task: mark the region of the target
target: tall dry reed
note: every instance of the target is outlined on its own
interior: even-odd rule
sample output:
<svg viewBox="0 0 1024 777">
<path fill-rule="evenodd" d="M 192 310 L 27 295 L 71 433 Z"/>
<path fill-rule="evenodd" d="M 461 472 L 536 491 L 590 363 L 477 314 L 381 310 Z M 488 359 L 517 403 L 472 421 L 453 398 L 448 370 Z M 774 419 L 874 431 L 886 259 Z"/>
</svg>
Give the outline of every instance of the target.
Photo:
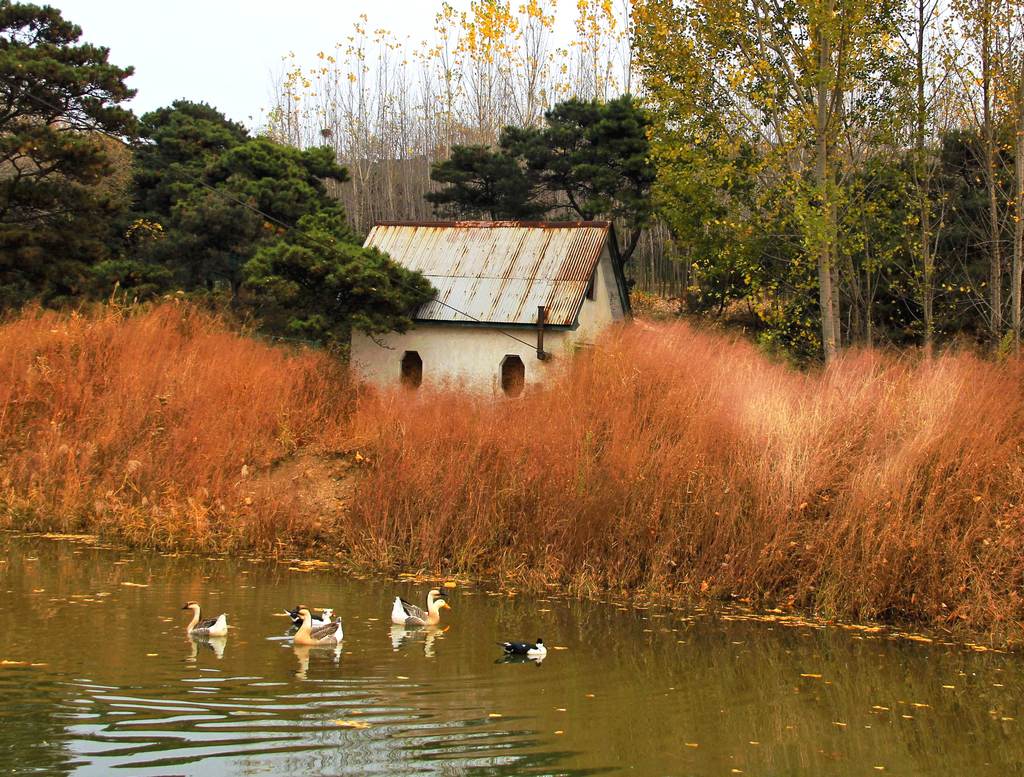
<svg viewBox="0 0 1024 777">
<path fill-rule="evenodd" d="M 360 402 L 352 431 L 372 455 L 372 465 L 356 491 L 347 543 L 375 563 L 491 571 L 525 579 L 602 587 L 788 602 L 843 616 L 966 622 L 979 627 L 1024 617 L 1020 595 L 1024 574 L 1021 498 L 1024 493 L 1024 368 L 1018 363 L 995 365 L 964 354 L 929 361 L 853 352 L 822 373 L 803 374 L 768 361 L 752 346 L 678 324 L 657 329 L 633 327 L 606 338 L 594 352 L 578 356 L 560 381 L 517 401 L 495 401 L 452 393 L 386 392 Z"/>
<path fill-rule="evenodd" d="M 955 622 L 1011 630 L 1023 616 L 1024 540 L 1020 502 L 1024 489 L 1024 368 L 1019 362 L 995 364 L 961 353 L 926 361 L 871 352 L 850 353 L 823 372 L 800 373 L 766 359 L 752 346 L 680 325 L 634 326 L 609 334 L 593 351 L 567 359 L 560 379 L 515 401 L 454 392 L 353 391 L 344 370 L 321 353 L 279 349 L 232 333 L 214 317 L 169 304 L 144 313 L 107 312 L 71 317 L 30 310 L 0 326 L 0 516 L 9 526 L 99 531 L 153 546 L 288 548 L 289 554 L 322 542 L 360 565 L 494 575 L 510 580 L 795 604 L 842 616 Z M 304 463 L 340 457 L 349 463 L 345 509 L 301 498 L 312 477 L 331 491 L 339 474 Z M 277 476 L 298 460 L 307 480 Z"/>
<path fill-rule="evenodd" d="M 330 441 L 342 428 L 347 414 L 347 374 L 323 353 L 278 349 L 232 333 L 216 318 L 184 305 L 167 304 L 145 313 L 107 308 L 91 315 L 64 315 L 31 309 L 0 326 L 0 506 L 8 524 L 24 528 L 107 531 L 133 542 L 165 547 L 271 547 L 278 541 L 304 541 L 313 529 L 310 517 L 297 510 L 292 492 L 269 487 L 257 477 L 304 446 Z"/>
</svg>

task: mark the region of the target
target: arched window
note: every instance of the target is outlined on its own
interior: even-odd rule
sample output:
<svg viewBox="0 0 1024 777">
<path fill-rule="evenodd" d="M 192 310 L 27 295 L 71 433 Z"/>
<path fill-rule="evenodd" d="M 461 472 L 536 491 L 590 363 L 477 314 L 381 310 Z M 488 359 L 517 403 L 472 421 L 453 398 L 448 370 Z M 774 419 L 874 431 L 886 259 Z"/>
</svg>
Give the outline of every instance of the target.
<svg viewBox="0 0 1024 777">
<path fill-rule="evenodd" d="M 418 388 L 422 382 L 422 372 L 423 368 L 421 356 L 415 351 L 406 351 L 403 355 L 401 362 L 401 383 L 408 388 Z"/>
<path fill-rule="evenodd" d="M 501 386 L 504 393 L 510 397 L 517 397 L 522 393 L 525 381 L 525 366 L 521 358 L 517 355 L 506 355 L 501 362 Z"/>
</svg>

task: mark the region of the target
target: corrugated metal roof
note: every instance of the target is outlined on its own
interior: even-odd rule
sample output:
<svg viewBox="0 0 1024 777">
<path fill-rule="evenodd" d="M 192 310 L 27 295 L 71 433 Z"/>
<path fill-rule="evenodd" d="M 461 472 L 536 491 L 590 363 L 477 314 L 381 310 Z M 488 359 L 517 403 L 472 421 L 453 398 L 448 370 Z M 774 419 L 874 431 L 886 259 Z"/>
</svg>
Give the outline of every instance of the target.
<svg viewBox="0 0 1024 777">
<path fill-rule="evenodd" d="M 574 326 L 586 292 L 609 233 L 609 222 L 460 221 L 415 223 L 389 222 L 374 225 L 364 245 L 386 252 L 395 261 L 426 276 L 438 292 L 436 299 L 423 305 L 416 314 L 418 320 L 519 325 L 536 325 L 538 305 L 547 307 L 547 324 L 555 326 Z"/>
</svg>

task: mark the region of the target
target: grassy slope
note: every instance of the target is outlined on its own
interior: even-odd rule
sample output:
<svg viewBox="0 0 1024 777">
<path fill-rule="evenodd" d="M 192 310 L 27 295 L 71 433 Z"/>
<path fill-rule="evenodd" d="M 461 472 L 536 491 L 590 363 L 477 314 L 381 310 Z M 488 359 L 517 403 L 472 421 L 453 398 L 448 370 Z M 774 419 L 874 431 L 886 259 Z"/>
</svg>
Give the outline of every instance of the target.
<svg viewBox="0 0 1024 777">
<path fill-rule="evenodd" d="M 611 335 L 594 352 L 578 356 L 551 388 L 514 401 L 494 401 L 454 392 L 355 394 L 341 370 L 321 353 L 282 351 L 230 333 L 212 317 L 167 305 L 142 315 L 70 318 L 30 311 L 0 327 L 0 509 L 0 519 L 19 527 L 104 531 L 136 543 L 209 549 L 267 549 L 327 544 L 361 566 L 474 572 L 530 581 L 710 596 L 728 595 L 814 607 L 842 616 L 965 622 L 976 628 L 1007 627 L 1024 616 L 1020 595 L 1024 563 L 1020 500 L 1024 483 L 1024 368 L 954 354 L 926 363 L 868 353 L 852 353 L 824 373 L 801 374 L 769 362 L 748 345 L 674 324 L 656 330 L 638 326 Z"/>
</svg>

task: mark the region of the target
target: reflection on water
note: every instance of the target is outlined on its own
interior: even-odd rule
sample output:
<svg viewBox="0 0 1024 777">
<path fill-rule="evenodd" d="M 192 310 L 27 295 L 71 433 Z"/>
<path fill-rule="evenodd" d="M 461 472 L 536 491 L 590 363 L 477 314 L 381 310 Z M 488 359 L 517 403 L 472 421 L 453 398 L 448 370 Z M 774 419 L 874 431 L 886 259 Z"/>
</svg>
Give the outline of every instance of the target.
<svg viewBox="0 0 1024 777">
<path fill-rule="evenodd" d="M 960 646 L 887 639 L 885 635 L 733 621 L 671 609 L 621 610 L 616 605 L 497 595 L 479 590 L 453 590 L 451 616 L 442 630 L 391 627 L 389 613 L 394 594 L 420 598 L 425 591 L 403 584 L 353 580 L 252 561 L 177 557 L 99 549 L 87 545 L 0 535 L 0 772 L 62 774 L 361 774 L 574 775 L 614 773 L 710 775 L 1024 774 L 1019 700 L 1024 686 L 1020 656 L 972 652 Z M 346 640 L 336 647 L 296 647 L 288 640 L 290 621 L 276 614 L 298 600 L 332 605 L 345 620 Z M 224 638 L 189 639 L 179 605 L 194 599 L 213 612 L 228 611 L 232 631 Z M 496 641 L 543 632 L 550 650 L 544 662 L 504 656 Z"/>
<path fill-rule="evenodd" d="M 223 659 L 227 643 L 227 637 L 223 636 L 219 637 L 203 637 L 190 635 L 188 639 L 192 647 L 189 659 L 190 662 L 196 662 L 200 649 L 207 649 L 213 652 L 217 659 Z"/>
<path fill-rule="evenodd" d="M 428 658 L 435 658 L 435 641 L 442 637 L 450 626 L 440 627 L 406 627 L 392 624 L 390 631 L 392 650 L 396 652 L 415 642 L 422 643 L 424 656 Z"/>
<path fill-rule="evenodd" d="M 292 645 L 292 649 L 298 661 L 298 669 L 294 676 L 304 680 L 308 679 L 312 655 L 321 658 L 329 657 L 331 666 L 336 667 L 340 664 L 343 643 L 339 643 L 332 646 L 326 645 Z"/>
</svg>

